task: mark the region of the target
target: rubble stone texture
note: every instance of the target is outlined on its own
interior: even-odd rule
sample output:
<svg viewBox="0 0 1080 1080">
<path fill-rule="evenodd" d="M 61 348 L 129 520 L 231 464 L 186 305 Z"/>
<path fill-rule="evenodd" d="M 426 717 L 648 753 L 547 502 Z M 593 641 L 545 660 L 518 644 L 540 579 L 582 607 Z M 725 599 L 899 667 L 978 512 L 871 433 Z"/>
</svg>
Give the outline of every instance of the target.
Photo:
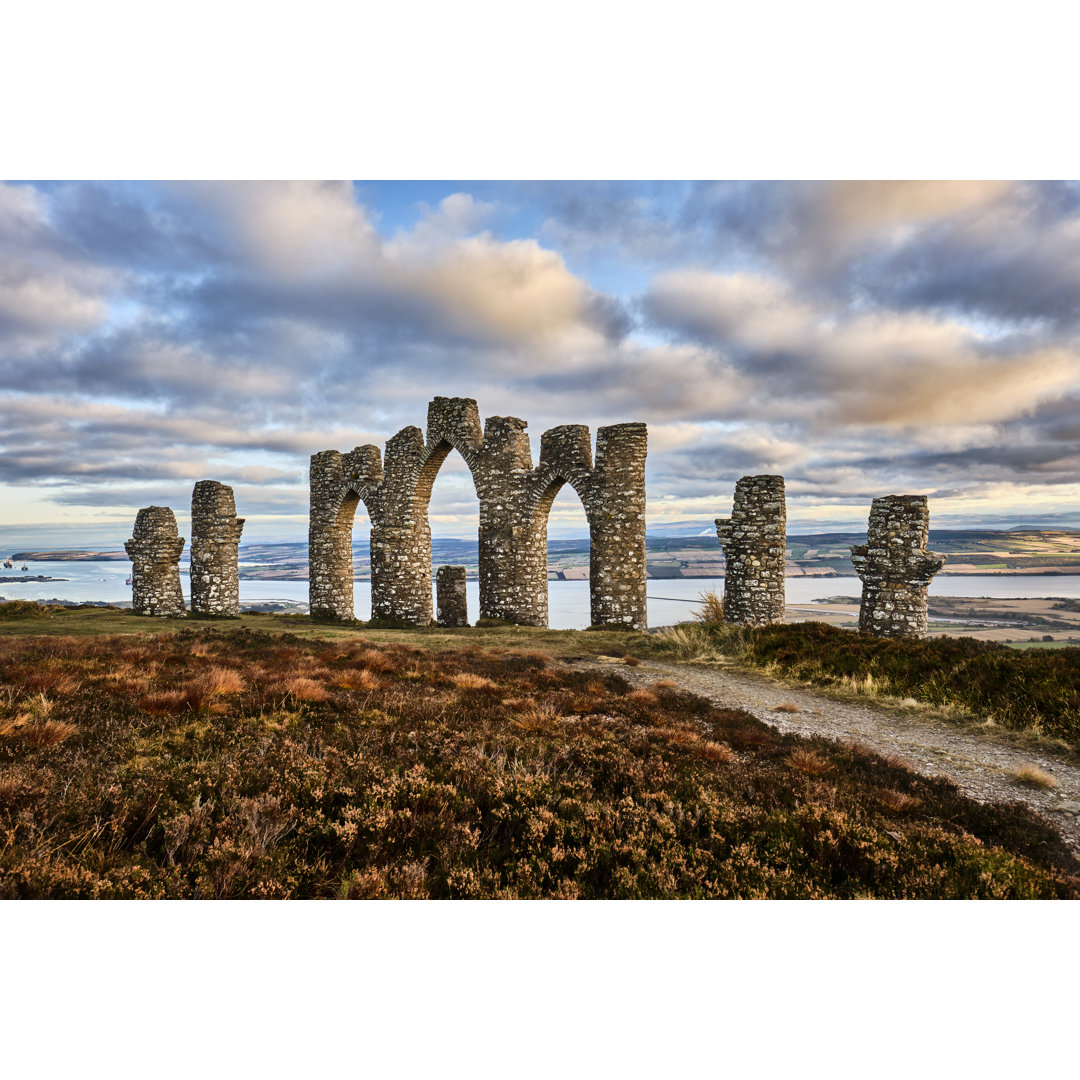
<svg viewBox="0 0 1080 1080">
<path fill-rule="evenodd" d="M 190 554 L 191 611 L 209 615 L 238 617 L 239 611 L 238 547 L 245 519 L 237 518 L 232 487 L 214 481 L 207 480 L 196 483 L 193 490 L 191 515 L 192 535 Z"/>
<path fill-rule="evenodd" d="M 372 618 L 422 626 L 432 622 L 431 544 L 428 509 L 432 486 L 445 457 L 456 448 L 470 469 L 479 501 L 479 558 L 480 618 L 541 627 L 547 626 L 547 522 L 552 503 L 563 484 L 569 483 L 581 498 L 591 530 L 591 615 L 593 624 L 646 628 L 644 467 L 647 449 L 647 426 L 632 422 L 598 429 L 595 465 L 587 426 L 558 427 L 542 434 L 539 466 L 533 467 L 525 421 L 512 417 L 488 417 L 482 426 L 475 399 L 437 397 L 429 404 L 426 437 L 417 427 L 407 427 L 387 442 L 384 458 L 376 446 L 361 446 L 346 454 L 330 450 L 312 455 L 310 477 L 310 611 L 314 617 L 353 618 L 352 521 L 359 501 L 364 501 L 371 523 Z"/>
<path fill-rule="evenodd" d="M 469 627 L 466 588 L 466 566 L 443 565 L 438 568 L 436 575 L 436 594 L 437 626 L 446 628 Z"/>
<path fill-rule="evenodd" d="M 775 474 L 742 477 L 736 484 L 732 517 L 715 521 L 719 541 L 724 550 L 726 559 L 723 611 L 723 621 L 740 625 L 763 626 L 781 621 L 784 615 L 785 589 L 786 506 L 783 477 Z"/>
<path fill-rule="evenodd" d="M 851 547 L 852 561 L 863 585 L 859 624 L 860 631 L 883 637 L 925 637 L 927 632 L 927 593 L 930 582 L 946 561 L 946 556 L 926 551 L 929 526 L 927 497 L 891 495 L 873 500 L 868 526 L 868 543 Z"/>
<path fill-rule="evenodd" d="M 125 549 L 132 561 L 132 607 L 135 614 L 172 617 L 184 617 L 186 613 L 179 572 L 179 561 L 185 542 L 179 535 L 173 511 L 167 507 L 152 506 L 138 510 L 131 540 L 125 542 Z"/>
</svg>

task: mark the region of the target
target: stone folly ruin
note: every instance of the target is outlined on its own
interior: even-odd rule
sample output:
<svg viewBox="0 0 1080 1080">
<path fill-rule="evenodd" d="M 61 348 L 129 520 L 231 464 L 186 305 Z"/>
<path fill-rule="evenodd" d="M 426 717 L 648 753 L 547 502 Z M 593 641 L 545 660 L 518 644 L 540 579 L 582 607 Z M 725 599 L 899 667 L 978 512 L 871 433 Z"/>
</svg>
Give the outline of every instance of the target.
<svg viewBox="0 0 1080 1080">
<path fill-rule="evenodd" d="M 239 617 L 238 546 L 244 523 L 237 515 L 232 487 L 210 480 L 204 480 L 195 484 L 192 496 L 191 518 L 192 536 L 190 556 L 191 604 L 192 612 L 209 615 Z"/>
<path fill-rule="evenodd" d="M 179 536 L 174 513 L 169 507 L 152 506 L 138 510 L 132 538 L 125 543 L 125 549 L 132 561 L 132 608 L 136 614 L 153 616 L 184 617 L 186 613 L 178 566 L 185 539 Z"/>
<path fill-rule="evenodd" d="M 867 545 L 851 547 L 851 558 L 863 586 L 859 623 L 860 631 L 884 637 L 925 637 L 927 632 L 927 593 L 930 582 L 946 561 L 946 556 L 927 551 L 929 516 L 926 496 L 890 496 L 873 499 L 869 520 Z"/>
<path fill-rule="evenodd" d="M 547 518 L 556 494 L 568 482 L 582 499 L 590 529 L 591 623 L 638 629 L 646 628 L 644 468 L 647 448 L 647 426 L 637 422 L 599 428 L 594 463 L 589 428 L 577 424 L 555 428 L 542 434 L 539 465 L 533 467 L 525 421 L 512 417 L 488 417 L 482 427 L 475 399 L 436 397 L 428 407 L 427 432 L 408 426 L 387 441 L 384 456 L 371 444 L 344 454 L 333 449 L 312 455 L 310 473 L 310 612 L 314 617 L 353 619 L 352 529 L 356 507 L 363 500 L 371 522 L 372 617 L 412 625 L 429 625 L 432 619 L 431 541 L 428 509 L 433 483 L 446 456 L 455 448 L 469 467 L 479 501 L 479 556 L 480 618 L 538 627 L 547 626 Z"/>
<path fill-rule="evenodd" d="M 439 566 L 436 576 L 436 619 L 438 627 L 449 628 L 468 627 L 468 620 L 466 586 L 466 566 Z"/>
<path fill-rule="evenodd" d="M 786 504 L 783 477 L 778 475 L 743 476 L 736 484 L 732 517 L 715 521 L 719 541 L 724 550 L 726 563 L 724 585 L 723 622 L 761 627 L 783 620 L 785 605 Z"/>
</svg>

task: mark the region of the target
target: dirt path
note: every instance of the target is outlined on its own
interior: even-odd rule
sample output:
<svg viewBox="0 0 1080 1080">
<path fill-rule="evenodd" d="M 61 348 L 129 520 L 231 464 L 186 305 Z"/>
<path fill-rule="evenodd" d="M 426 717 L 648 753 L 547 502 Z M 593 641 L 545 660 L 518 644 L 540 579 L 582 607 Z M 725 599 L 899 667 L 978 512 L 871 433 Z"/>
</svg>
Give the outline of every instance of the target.
<svg viewBox="0 0 1080 1080">
<path fill-rule="evenodd" d="M 1020 802 L 1041 815 L 1056 828 L 1076 855 L 1080 856 L 1080 767 L 1044 750 L 1015 747 L 991 731 L 974 733 L 903 707 L 844 701 L 742 670 L 643 660 L 637 668 L 619 664 L 617 672 L 635 685 L 646 686 L 660 678 L 672 679 L 678 686 L 724 707 L 742 709 L 784 732 L 863 742 L 878 752 L 903 758 L 911 769 L 928 776 L 944 776 L 957 783 L 965 794 L 982 802 Z M 1052 774 L 1058 785 L 1051 790 L 1017 784 L 1012 775 L 1024 765 L 1035 765 Z M 612 671 L 613 663 L 574 661 L 575 665 Z M 774 711 L 781 705 L 796 706 L 798 711 Z"/>
</svg>

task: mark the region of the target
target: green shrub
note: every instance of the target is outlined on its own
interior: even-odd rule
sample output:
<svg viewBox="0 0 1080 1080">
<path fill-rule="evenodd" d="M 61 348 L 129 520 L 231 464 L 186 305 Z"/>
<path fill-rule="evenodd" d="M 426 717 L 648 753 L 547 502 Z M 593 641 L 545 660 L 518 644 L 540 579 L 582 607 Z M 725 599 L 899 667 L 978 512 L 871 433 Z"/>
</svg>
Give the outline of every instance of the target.
<svg viewBox="0 0 1080 1080">
<path fill-rule="evenodd" d="M 874 685 L 890 694 L 938 705 L 958 706 L 1011 728 L 1036 730 L 1080 745 L 1080 648 L 1019 651 L 994 643 L 963 637 L 943 637 L 928 639 L 886 639 L 848 631 L 816 621 L 745 630 L 739 644 L 740 659 L 759 665 L 774 665 L 789 676 L 823 684 L 871 679 Z M 713 635 L 718 647 L 723 649 L 724 637 Z"/>
</svg>

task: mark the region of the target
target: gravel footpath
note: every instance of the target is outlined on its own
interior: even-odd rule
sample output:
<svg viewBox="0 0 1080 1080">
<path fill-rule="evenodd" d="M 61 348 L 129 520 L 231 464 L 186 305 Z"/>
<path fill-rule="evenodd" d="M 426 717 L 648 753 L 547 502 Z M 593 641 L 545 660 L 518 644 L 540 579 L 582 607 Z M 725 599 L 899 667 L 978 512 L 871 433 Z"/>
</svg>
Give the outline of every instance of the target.
<svg viewBox="0 0 1080 1080">
<path fill-rule="evenodd" d="M 618 673 L 634 685 L 647 687 L 658 679 L 672 679 L 680 689 L 692 692 L 722 707 L 742 709 L 784 732 L 864 743 L 882 755 L 900 757 L 912 770 L 928 776 L 943 776 L 955 782 L 966 795 L 982 802 L 1019 802 L 1039 814 L 1058 830 L 1072 851 L 1080 858 L 1080 767 L 1058 755 L 1041 749 L 1017 747 L 988 728 L 974 734 L 908 707 L 845 701 L 740 669 L 642 660 L 638 667 L 623 665 L 621 661 L 597 662 L 576 659 L 573 666 L 609 671 L 617 665 Z M 1033 764 L 1051 774 L 1058 784 L 1051 790 L 1015 782 L 1016 770 Z M 795 706 L 797 711 L 774 711 L 781 706 Z"/>
</svg>

